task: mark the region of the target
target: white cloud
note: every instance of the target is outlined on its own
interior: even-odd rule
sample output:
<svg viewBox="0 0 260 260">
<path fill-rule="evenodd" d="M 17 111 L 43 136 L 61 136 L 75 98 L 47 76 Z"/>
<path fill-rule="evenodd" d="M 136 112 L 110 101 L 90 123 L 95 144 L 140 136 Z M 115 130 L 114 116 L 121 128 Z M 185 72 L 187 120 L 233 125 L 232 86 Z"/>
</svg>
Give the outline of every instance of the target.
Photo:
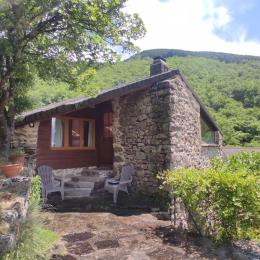
<svg viewBox="0 0 260 260">
<path fill-rule="evenodd" d="M 260 43 L 252 41 L 245 41 L 246 32 L 242 27 L 234 33 L 236 41 L 229 42 L 214 33 L 215 29 L 224 29 L 233 20 L 228 9 L 223 6 L 218 6 L 211 0 L 172 0 L 160 2 L 159 0 L 129 0 L 125 9 L 130 13 L 138 13 L 143 20 L 147 30 L 146 36 L 142 39 L 135 42 L 142 50 L 156 48 L 170 48 L 199 51 L 212 51 L 227 52 L 241 54 L 260 55 Z"/>
<path fill-rule="evenodd" d="M 231 17 L 229 13 L 227 8 L 222 6 L 215 7 L 214 5 L 210 5 L 208 9 L 208 14 L 206 14 L 206 18 L 211 22 L 214 27 L 219 28 L 225 27 L 225 25 L 226 25 L 231 21 Z"/>
</svg>

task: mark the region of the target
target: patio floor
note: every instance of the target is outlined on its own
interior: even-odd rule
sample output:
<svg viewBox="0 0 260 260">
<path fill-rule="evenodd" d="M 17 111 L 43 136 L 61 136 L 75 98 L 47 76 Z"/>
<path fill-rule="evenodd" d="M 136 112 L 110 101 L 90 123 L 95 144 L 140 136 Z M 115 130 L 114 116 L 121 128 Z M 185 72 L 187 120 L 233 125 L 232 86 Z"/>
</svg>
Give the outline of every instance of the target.
<svg viewBox="0 0 260 260">
<path fill-rule="evenodd" d="M 162 260 L 195 259 L 259 259 L 254 257 L 248 257 L 243 254 L 241 250 L 232 250 L 226 247 L 215 248 L 212 242 L 208 239 L 189 234 L 181 234 L 172 228 L 170 221 L 159 220 L 151 214 L 140 210 L 126 210 L 114 209 L 114 211 L 108 212 L 67 212 L 63 213 L 45 212 L 44 216 L 48 227 L 60 235 L 60 239 L 53 248 L 48 253 L 48 257 L 53 260 L 95 259 L 104 260 Z"/>
<path fill-rule="evenodd" d="M 48 225 L 48 227 L 59 234 L 61 238 L 57 245 L 49 253 L 50 259 L 114 259 L 112 260 L 133 259 L 139 260 L 146 259 L 210 259 L 214 258 L 214 254 L 211 254 L 209 249 L 201 248 L 194 237 L 181 237 L 181 235 L 172 231 L 170 227 L 170 222 L 160 220 L 148 213 L 137 211 L 119 211 L 114 213 L 45 213 Z"/>
</svg>

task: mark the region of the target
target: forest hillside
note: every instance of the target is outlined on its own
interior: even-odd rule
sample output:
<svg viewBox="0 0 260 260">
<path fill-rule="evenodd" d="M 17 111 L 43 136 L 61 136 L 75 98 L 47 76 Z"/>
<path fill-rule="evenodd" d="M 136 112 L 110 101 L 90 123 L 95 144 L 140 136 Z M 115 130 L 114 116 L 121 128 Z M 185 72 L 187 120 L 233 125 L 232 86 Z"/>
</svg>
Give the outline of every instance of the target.
<svg viewBox="0 0 260 260">
<path fill-rule="evenodd" d="M 93 79 L 84 89 L 76 90 L 70 89 L 69 85 L 63 82 L 58 82 L 51 80 L 48 81 L 37 78 L 33 89 L 29 91 L 29 96 L 33 103 L 34 108 L 64 99 L 84 95 L 91 96 L 95 95 L 102 90 L 117 85 L 137 80 L 149 76 L 149 68 L 152 61 L 152 57 L 159 55 L 165 57 L 170 68 L 178 68 L 188 80 L 224 133 L 226 145 L 260 146 L 260 57 L 236 55 L 223 53 L 201 52 L 193 52 L 178 50 L 172 50 L 159 49 L 145 51 L 138 54 L 125 61 L 116 63 L 112 65 L 106 65 L 99 69 Z"/>
</svg>

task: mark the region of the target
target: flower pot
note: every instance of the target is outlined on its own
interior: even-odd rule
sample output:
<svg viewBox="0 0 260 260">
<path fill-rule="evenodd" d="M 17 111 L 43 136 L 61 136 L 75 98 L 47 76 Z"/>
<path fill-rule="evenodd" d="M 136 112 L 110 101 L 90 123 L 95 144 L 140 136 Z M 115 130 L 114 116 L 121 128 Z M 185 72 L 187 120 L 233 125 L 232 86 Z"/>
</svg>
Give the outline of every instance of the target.
<svg viewBox="0 0 260 260">
<path fill-rule="evenodd" d="M 9 159 L 13 164 L 19 164 L 24 165 L 25 156 L 23 155 L 18 155 L 14 156 L 10 156 Z"/>
<path fill-rule="evenodd" d="M 0 172 L 5 175 L 6 178 L 10 178 L 12 177 L 19 176 L 21 173 L 23 169 L 23 165 L 19 164 L 8 164 L 4 165 L 0 165 Z"/>
</svg>

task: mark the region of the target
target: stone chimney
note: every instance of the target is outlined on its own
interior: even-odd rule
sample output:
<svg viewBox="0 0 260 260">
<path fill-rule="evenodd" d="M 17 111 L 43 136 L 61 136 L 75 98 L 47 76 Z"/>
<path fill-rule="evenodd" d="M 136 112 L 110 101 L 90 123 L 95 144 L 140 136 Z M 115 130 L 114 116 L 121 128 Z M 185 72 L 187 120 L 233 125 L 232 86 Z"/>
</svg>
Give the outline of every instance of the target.
<svg viewBox="0 0 260 260">
<path fill-rule="evenodd" d="M 150 76 L 156 75 L 164 72 L 168 71 L 169 69 L 168 65 L 166 64 L 166 60 L 160 56 L 156 56 L 158 57 L 154 57 L 153 62 L 150 67 Z"/>
</svg>

